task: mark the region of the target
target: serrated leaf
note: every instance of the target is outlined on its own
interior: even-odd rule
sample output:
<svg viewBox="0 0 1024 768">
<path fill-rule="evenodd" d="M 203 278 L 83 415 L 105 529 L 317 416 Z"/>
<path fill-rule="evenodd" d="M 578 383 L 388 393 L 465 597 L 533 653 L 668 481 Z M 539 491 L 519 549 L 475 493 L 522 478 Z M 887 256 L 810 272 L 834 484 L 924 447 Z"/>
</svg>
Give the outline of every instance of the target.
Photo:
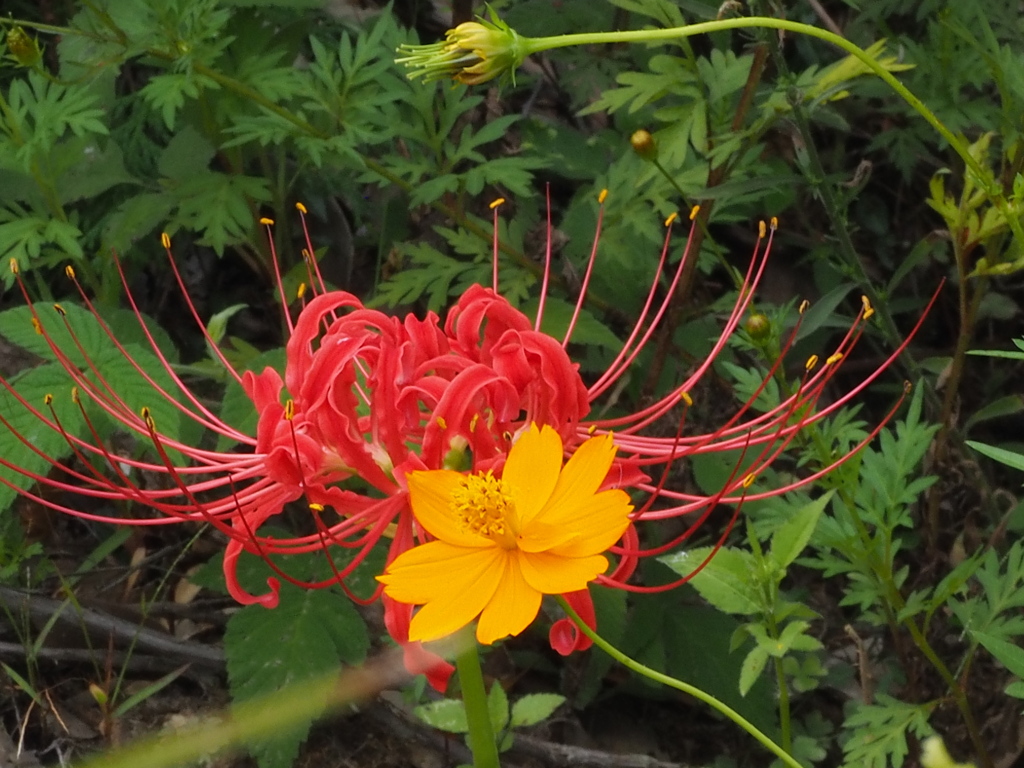
<svg viewBox="0 0 1024 768">
<path fill-rule="evenodd" d="M 439 730 L 451 733 L 468 733 L 469 729 L 464 701 L 452 699 L 443 699 L 441 700 L 418 706 L 414 710 L 415 715 L 428 725 Z"/>
<path fill-rule="evenodd" d="M 72 454 L 67 439 L 58 431 L 49 427 L 5 389 L 0 387 L 0 455 L 4 462 L 35 474 L 46 475 L 52 466 L 48 458 L 60 460 Z M 43 401 L 47 394 L 54 395 L 52 405 L 65 431 L 71 435 L 79 435 L 85 432 L 85 425 L 79 408 L 73 403 L 69 394 L 70 384 L 66 371 L 55 364 L 45 364 L 19 374 L 11 383 L 16 390 L 30 405 L 48 416 L 49 412 Z M 0 466 L 0 477 L 17 488 L 26 489 L 34 483 L 30 478 L 5 466 Z M 0 510 L 6 509 L 18 493 L 5 483 L 0 486 Z"/>
<path fill-rule="evenodd" d="M 756 645 L 748 654 L 745 658 L 741 666 L 739 681 L 739 692 L 745 697 L 753 685 L 757 682 L 763 671 L 770 656 L 766 648 L 760 645 Z"/>
<path fill-rule="evenodd" d="M 739 550 L 722 547 L 704 568 L 691 578 L 689 583 L 713 606 L 726 613 L 752 615 L 761 612 L 754 579 L 752 555 Z M 690 575 L 704 560 L 711 551 L 711 547 L 703 547 L 662 557 L 658 559 L 681 576 Z"/>
<path fill-rule="evenodd" d="M 811 538 L 822 513 L 832 498 L 833 493 L 831 491 L 807 504 L 798 511 L 772 535 L 771 541 L 770 556 L 780 571 L 784 571 L 801 553 Z"/>
<path fill-rule="evenodd" d="M 290 684 L 326 675 L 339 666 L 357 664 L 363 661 L 370 646 L 365 624 L 348 599 L 332 590 L 304 590 L 286 583 L 282 585 L 279 606 L 271 611 L 258 605 L 246 606 L 229 619 L 224 639 L 230 689 L 233 702 L 238 703 L 279 691 Z M 261 768 L 290 768 L 312 723 L 312 719 L 249 745 Z"/>
<path fill-rule="evenodd" d="M 552 715 L 554 711 L 566 701 L 565 697 L 557 694 L 543 693 L 525 695 L 517 700 L 512 707 L 510 724 L 512 728 L 527 727 L 542 722 Z"/>
</svg>

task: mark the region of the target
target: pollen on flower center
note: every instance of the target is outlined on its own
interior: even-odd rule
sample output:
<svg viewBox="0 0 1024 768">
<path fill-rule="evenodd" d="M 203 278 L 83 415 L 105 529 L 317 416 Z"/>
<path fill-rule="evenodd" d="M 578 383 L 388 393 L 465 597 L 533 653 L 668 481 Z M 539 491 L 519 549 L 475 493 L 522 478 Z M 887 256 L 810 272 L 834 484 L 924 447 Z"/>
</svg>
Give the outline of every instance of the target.
<svg viewBox="0 0 1024 768">
<path fill-rule="evenodd" d="M 451 491 L 451 507 L 460 526 L 465 530 L 490 538 L 506 549 L 514 549 L 518 526 L 515 504 L 507 485 L 503 480 L 494 477 L 491 471 L 479 474 L 466 476 L 457 487 Z"/>
</svg>

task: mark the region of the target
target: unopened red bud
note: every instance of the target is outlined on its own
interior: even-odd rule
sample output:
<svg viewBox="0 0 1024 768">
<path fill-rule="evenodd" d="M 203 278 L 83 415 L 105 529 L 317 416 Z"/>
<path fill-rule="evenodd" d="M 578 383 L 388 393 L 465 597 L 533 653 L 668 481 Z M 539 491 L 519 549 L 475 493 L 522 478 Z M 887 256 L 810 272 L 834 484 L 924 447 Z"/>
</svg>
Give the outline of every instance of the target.
<svg viewBox="0 0 1024 768">
<path fill-rule="evenodd" d="M 646 160 L 653 160 L 657 158 L 658 151 L 655 140 L 651 133 L 644 129 L 640 129 L 633 133 L 630 138 L 630 142 L 634 151 L 642 158 Z"/>
</svg>

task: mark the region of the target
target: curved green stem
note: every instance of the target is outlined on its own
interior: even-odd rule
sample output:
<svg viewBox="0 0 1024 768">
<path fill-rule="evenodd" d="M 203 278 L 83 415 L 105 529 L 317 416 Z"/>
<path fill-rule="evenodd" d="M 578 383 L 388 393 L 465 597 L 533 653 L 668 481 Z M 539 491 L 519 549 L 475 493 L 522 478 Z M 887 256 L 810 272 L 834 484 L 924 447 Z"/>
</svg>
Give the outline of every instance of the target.
<svg viewBox="0 0 1024 768">
<path fill-rule="evenodd" d="M 690 695 L 713 708 L 737 724 L 791 768 L 804 768 L 793 757 L 739 713 L 720 700 L 696 687 L 648 667 L 627 656 L 603 639 L 581 619 L 563 597 L 555 596 L 563 609 L 582 632 L 611 657 L 629 669 L 650 679 Z"/>
<path fill-rule="evenodd" d="M 456 664 L 469 730 L 469 745 L 473 754 L 474 768 L 499 768 L 500 764 L 496 742 L 490 719 L 487 696 L 480 662 L 478 645 L 474 637 L 469 637 L 462 650 L 456 655 Z M 468 631 L 472 632 L 473 628 L 469 626 Z"/>
<path fill-rule="evenodd" d="M 1011 214 L 1007 201 L 986 182 L 990 175 L 986 170 L 971 154 L 965 141 L 948 129 L 928 107 L 882 65 L 857 45 L 828 30 L 789 20 L 755 16 L 711 21 L 673 28 L 607 32 L 582 33 L 536 38 L 520 38 L 522 50 L 526 55 L 554 49 L 579 45 L 596 44 L 668 42 L 697 35 L 742 28 L 765 28 L 782 30 L 817 38 L 835 45 L 857 59 L 891 88 L 941 136 L 945 139 L 986 190 L 990 198 L 1009 223 L 1018 242 L 1024 243 L 1024 231 L 1019 220 Z"/>
</svg>

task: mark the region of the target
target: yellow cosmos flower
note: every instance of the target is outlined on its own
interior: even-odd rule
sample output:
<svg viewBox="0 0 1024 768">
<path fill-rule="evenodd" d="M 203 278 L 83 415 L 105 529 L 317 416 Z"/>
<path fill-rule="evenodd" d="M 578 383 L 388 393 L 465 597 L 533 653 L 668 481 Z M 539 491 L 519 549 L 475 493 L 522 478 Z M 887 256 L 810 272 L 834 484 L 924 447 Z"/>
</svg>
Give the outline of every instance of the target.
<svg viewBox="0 0 1024 768">
<path fill-rule="evenodd" d="M 468 475 L 449 470 L 412 472 L 408 477 L 411 506 L 418 521 L 436 540 L 409 550 L 397 557 L 378 579 L 385 584 L 385 594 L 400 602 L 423 606 L 411 620 L 409 640 L 429 641 L 447 637 L 478 618 L 476 639 L 484 645 L 521 632 L 537 617 L 543 594 L 561 594 L 580 590 L 608 568 L 608 560 L 602 553 L 618 541 L 627 528 L 632 505 L 623 490 L 599 491 L 617 451 L 609 435 L 595 437 L 585 441 L 562 468 L 562 440 L 554 428 L 533 426 L 512 446 L 501 479 L 488 472 Z"/>
</svg>

